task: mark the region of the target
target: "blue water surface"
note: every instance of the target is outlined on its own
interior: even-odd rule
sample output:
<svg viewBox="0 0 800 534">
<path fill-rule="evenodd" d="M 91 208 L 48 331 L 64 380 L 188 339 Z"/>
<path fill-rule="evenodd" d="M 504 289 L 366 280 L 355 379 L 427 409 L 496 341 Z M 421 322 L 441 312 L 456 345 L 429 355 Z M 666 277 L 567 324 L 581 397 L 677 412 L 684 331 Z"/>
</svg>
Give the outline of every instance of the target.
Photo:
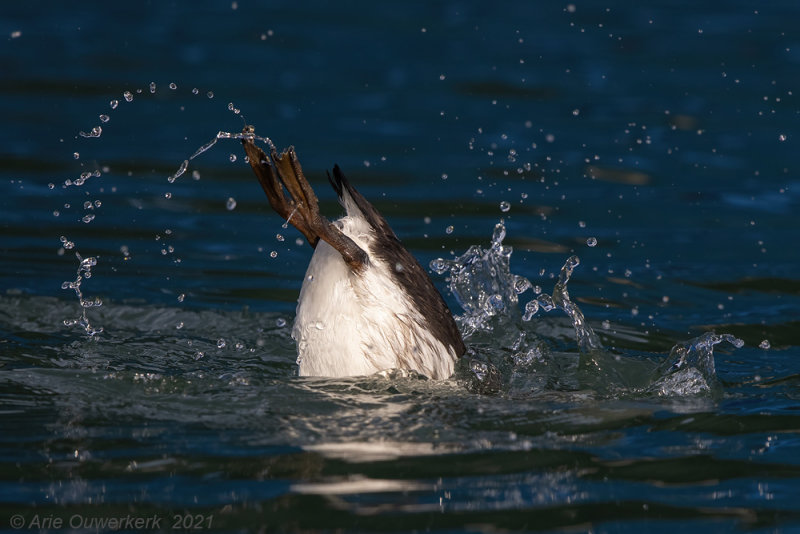
<svg viewBox="0 0 800 534">
<path fill-rule="evenodd" d="M 510 530 L 602 532 L 788 532 L 800 530 L 800 279 L 798 269 L 800 35 L 798 2 L 398 2 L 16 2 L 0 7 L 0 428 L 0 526 L 38 530 L 44 517 L 62 518 L 72 531 L 92 529 L 69 518 L 162 517 L 161 531 L 180 525 L 224 530 L 492 532 Z M 488 246 L 496 223 L 503 221 L 513 272 L 549 293 L 568 256 L 581 257 L 568 288 L 605 348 L 592 356 L 580 352 L 572 322 L 555 310 L 522 322 L 519 310 L 504 310 L 485 330 L 468 336 L 468 358 L 497 366 L 503 378 L 499 390 L 476 389 L 469 361 L 445 383 L 399 375 L 335 379 L 298 379 L 290 324 L 311 248 L 270 209 L 237 141 L 221 139 L 172 183 L 168 178 L 219 131 L 239 132 L 246 122 L 280 147 L 294 146 L 328 216 L 342 212 L 323 174 L 338 163 L 425 267 L 435 258 L 453 259 L 473 245 Z M 744 347 L 715 346 L 715 374 L 703 391 L 649 388 L 674 346 L 712 331 L 742 339 Z M 444 276 L 432 275 L 455 314 L 463 313 Z M 87 336 L 74 286 L 79 274 L 87 321 L 102 333 Z M 78 266 L 85 258 L 96 258 L 88 279 Z"/>
</svg>

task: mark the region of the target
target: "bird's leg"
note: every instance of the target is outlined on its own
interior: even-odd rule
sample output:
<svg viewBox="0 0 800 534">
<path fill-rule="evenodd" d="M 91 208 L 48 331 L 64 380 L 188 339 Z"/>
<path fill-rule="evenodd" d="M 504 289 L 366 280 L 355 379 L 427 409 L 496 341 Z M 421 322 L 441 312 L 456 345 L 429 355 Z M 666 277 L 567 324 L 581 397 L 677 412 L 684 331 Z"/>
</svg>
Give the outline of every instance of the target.
<svg viewBox="0 0 800 534">
<path fill-rule="evenodd" d="M 244 137 L 242 141 L 248 160 L 272 207 L 277 213 L 300 231 L 312 247 L 316 247 L 320 238 L 337 250 L 353 271 L 360 272 L 367 265 L 368 259 L 367 253 L 323 216 L 319 212 L 318 199 L 303 173 L 293 147 L 280 154 L 272 147 L 269 157 L 260 147 L 255 146 L 252 138 Z"/>
</svg>

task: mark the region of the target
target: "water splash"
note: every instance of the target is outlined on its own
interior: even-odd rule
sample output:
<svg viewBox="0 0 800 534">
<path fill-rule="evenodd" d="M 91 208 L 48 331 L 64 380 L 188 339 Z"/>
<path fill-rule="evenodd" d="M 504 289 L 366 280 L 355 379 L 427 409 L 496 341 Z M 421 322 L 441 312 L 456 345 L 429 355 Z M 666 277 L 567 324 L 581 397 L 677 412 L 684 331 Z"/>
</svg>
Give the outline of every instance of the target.
<svg viewBox="0 0 800 534">
<path fill-rule="evenodd" d="M 717 381 L 713 351 L 715 345 L 726 342 L 737 348 L 744 346 L 744 342 L 730 334 L 717 334 L 713 332 L 707 332 L 698 337 L 675 345 L 664 362 L 658 366 L 653 375 L 652 383 L 647 390 L 660 396 L 676 396 L 697 395 L 710 393 L 717 386 Z"/>
<path fill-rule="evenodd" d="M 276 147 L 269 138 L 266 138 L 256 135 L 252 127 L 246 126 L 242 132 L 235 133 L 220 131 L 216 134 L 216 136 L 196 150 L 194 154 L 188 160 L 192 160 L 207 151 L 216 144 L 219 139 L 257 140 L 263 142 L 272 150 Z"/>
<path fill-rule="evenodd" d="M 494 229 L 489 249 L 474 245 L 454 260 L 434 259 L 429 266 L 436 274 L 447 274 L 448 288 L 464 311 L 463 315 L 456 318 L 466 338 L 478 331 L 490 331 L 496 328 L 492 318 L 498 316 L 517 316 L 519 312 L 519 296 L 535 286 L 526 278 L 510 272 L 510 259 L 514 249 L 502 243 L 507 233 L 502 219 Z M 527 323 L 540 310 L 547 312 L 557 309 L 563 310 L 573 323 L 579 348 L 583 352 L 601 349 L 602 345 L 577 305 L 570 299 L 567 286 L 574 269 L 579 263 L 578 256 L 570 256 L 562 268 L 551 296 L 536 290 L 537 295 L 525 305 L 521 319 Z"/>
<path fill-rule="evenodd" d="M 81 314 L 75 319 L 64 319 L 64 326 L 80 326 L 88 336 L 93 337 L 103 332 L 103 327 L 94 327 L 90 322 L 87 313 L 87 309 L 95 307 L 99 307 L 103 304 L 101 299 L 97 297 L 93 299 L 85 298 L 81 289 L 81 286 L 84 280 L 91 278 L 92 274 L 92 268 L 97 265 L 97 261 L 96 257 L 91 257 L 83 258 L 76 250 L 75 254 L 79 262 L 75 281 L 66 281 L 62 283 L 62 289 L 70 289 L 74 291 L 81 307 Z M 70 249 L 74 248 L 74 243 L 68 240 L 65 236 L 61 236 L 61 240 L 63 248 Z"/>
</svg>

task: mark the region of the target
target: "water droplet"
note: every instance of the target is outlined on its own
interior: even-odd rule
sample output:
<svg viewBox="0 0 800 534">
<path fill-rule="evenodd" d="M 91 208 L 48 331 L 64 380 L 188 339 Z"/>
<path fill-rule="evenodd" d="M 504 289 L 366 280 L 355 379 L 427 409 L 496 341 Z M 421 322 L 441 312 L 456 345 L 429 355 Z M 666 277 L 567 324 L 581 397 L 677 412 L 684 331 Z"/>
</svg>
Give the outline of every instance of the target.
<svg viewBox="0 0 800 534">
<path fill-rule="evenodd" d="M 185 294 L 181 293 L 177 298 L 178 302 L 184 302 L 185 296 Z"/>
<path fill-rule="evenodd" d="M 500 204 L 500 210 L 505 213 L 506 212 L 510 211 L 511 207 L 510 203 L 506 201 L 502 201 Z"/>
<path fill-rule="evenodd" d="M 169 85 L 169 87 L 171 90 L 175 90 L 177 89 L 177 85 L 173 82 L 172 81 Z"/>
<path fill-rule="evenodd" d="M 191 90 L 192 94 L 196 95 L 199 94 L 199 89 L 195 87 Z"/>
<path fill-rule="evenodd" d="M 48 186 L 49 189 L 51 190 L 55 188 L 55 184 L 53 183 L 49 183 Z"/>
<path fill-rule="evenodd" d="M 181 164 L 179 168 L 174 175 L 168 177 L 168 183 L 172 183 L 179 177 L 183 174 L 184 174 L 188 166 L 189 162 L 188 160 L 184 160 Z"/>
<path fill-rule="evenodd" d="M 60 212 L 59 210 L 55 210 L 51 213 L 53 213 L 53 216 L 57 217 L 60 216 Z"/>
<path fill-rule="evenodd" d="M 88 214 L 81 218 L 84 223 L 89 223 L 94 220 L 95 216 L 94 214 Z"/>
<path fill-rule="evenodd" d="M 80 158 L 80 154 L 78 152 L 74 152 L 73 154 L 73 158 L 77 160 L 78 159 Z"/>
<path fill-rule="evenodd" d="M 597 244 L 597 239 L 594 237 L 590 237 L 586 240 L 586 244 L 590 247 L 595 247 Z"/>
<path fill-rule="evenodd" d="M 88 132 L 80 131 L 79 134 L 80 136 L 86 138 L 96 138 L 101 136 L 102 132 L 102 127 L 100 126 L 94 126 L 91 131 L 87 133 Z"/>
<path fill-rule="evenodd" d="M 277 251 L 273 251 L 275 250 L 271 251 L 269 255 L 270 255 L 271 258 L 276 258 L 278 255 Z"/>
<path fill-rule="evenodd" d="M 101 114 L 99 117 L 100 121 L 104 123 L 108 122 L 110 119 L 110 117 L 109 116 L 105 114 Z"/>
<path fill-rule="evenodd" d="M 779 141 L 783 142 L 787 140 L 787 138 L 786 134 L 780 134 L 778 138 L 779 140 Z"/>
<path fill-rule="evenodd" d="M 538 312 L 539 308 L 539 302 L 535 299 L 528 302 L 525 306 L 525 312 L 522 318 L 522 320 L 526 322 L 530 321 L 533 316 Z"/>
<path fill-rule="evenodd" d="M 768 339 L 763 339 L 759 345 L 759 348 L 766 350 L 770 349 L 771 348 L 771 344 Z"/>
<path fill-rule="evenodd" d="M 276 233 L 276 238 L 279 242 L 283 242 L 284 241 L 284 237 L 279 233 L 277 235 Z"/>
<path fill-rule="evenodd" d="M 208 91 L 206 95 L 210 99 L 214 98 L 214 94 L 213 91 Z"/>
<path fill-rule="evenodd" d="M 170 192 L 166 192 L 164 195 L 165 198 L 167 199 L 171 199 L 172 197 L 172 193 Z"/>
<path fill-rule="evenodd" d="M 153 94 L 156 92 L 156 86 L 155 82 L 150 82 L 149 87 L 150 93 Z"/>
<path fill-rule="evenodd" d="M 276 321 L 276 326 L 279 326 L 277 327 L 282 328 L 286 326 L 286 320 L 282 318 L 278 318 Z"/>
<path fill-rule="evenodd" d="M 228 211 L 232 211 L 236 208 L 237 204 L 236 200 L 232 197 L 229 197 L 226 202 L 226 208 Z"/>
<path fill-rule="evenodd" d="M 133 94 L 129 91 L 125 91 L 123 94 L 123 96 L 127 103 L 128 102 L 132 102 L 133 100 Z"/>
<path fill-rule="evenodd" d="M 532 287 L 531 282 L 526 278 L 521 276 L 517 276 L 514 282 L 514 289 L 515 293 L 519 294 L 523 293 Z"/>
<path fill-rule="evenodd" d="M 182 321 L 178 323 L 175 328 L 179 330 L 183 328 L 184 326 L 184 321 L 183 323 Z"/>
<path fill-rule="evenodd" d="M 586 226 L 586 222 L 584 221 L 580 221 L 579 220 L 578 225 L 581 228 L 585 228 Z"/>
<path fill-rule="evenodd" d="M 224 339 L 220 338 L 217 342 L 217 348 L 220 349 L 225 348 L 226 346 L 226 342 Z"/>
<path fill-rule="evenodd" d="M 232 163 L 233 162 L 237 161 L 237 156 L 235 154 L 231 154 L 229 155 L 229 159 Z"/>
<path fill-rule="evenodd" d="M 454 230 L 454 226 L 452 225 L 450 225 L 446 227 L 445 232 L 448 234 L 452 234 Z"/>
<path fill-rule="evenodd" d="M 430 269 L 437 274 L 442 275 L 448 268 L 448 264 L 444 259 L 440 258 L 435 258 L 437 259 L 432 260 L 429 264 Z"/>
</svg>

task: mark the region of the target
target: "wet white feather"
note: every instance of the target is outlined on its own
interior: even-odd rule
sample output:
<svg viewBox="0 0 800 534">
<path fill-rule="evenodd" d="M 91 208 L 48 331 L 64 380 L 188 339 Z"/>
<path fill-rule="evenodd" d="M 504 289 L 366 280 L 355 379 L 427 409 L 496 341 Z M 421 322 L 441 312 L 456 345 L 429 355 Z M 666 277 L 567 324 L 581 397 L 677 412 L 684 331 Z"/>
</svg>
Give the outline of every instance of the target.
<svg viewBox="0 0 800 534">
<path fill-rule="evenodd" d="M 366 375 L 389 369 L 411 369 L 434 379 L 443 379 L 452 375 L 456 358 L 455 350 L 445 346 L 429 331 L 426 320 L 403 289 L 395 280 L 390 270 L 396 268 L 377 258 L 372 252 L 378 245 L 373 231 L 345 190 L 343 204 L 348 214 L 334 223 L 369 254 L 369 264 L 363 273 L 353 273 L 336 250 L 322 240 L 318 243 L 307 270 L 300 294 L 292 337 L 297 341 L 299 372 L 300 376 L 330 376 L 334 377 Z"/>
</svg>

